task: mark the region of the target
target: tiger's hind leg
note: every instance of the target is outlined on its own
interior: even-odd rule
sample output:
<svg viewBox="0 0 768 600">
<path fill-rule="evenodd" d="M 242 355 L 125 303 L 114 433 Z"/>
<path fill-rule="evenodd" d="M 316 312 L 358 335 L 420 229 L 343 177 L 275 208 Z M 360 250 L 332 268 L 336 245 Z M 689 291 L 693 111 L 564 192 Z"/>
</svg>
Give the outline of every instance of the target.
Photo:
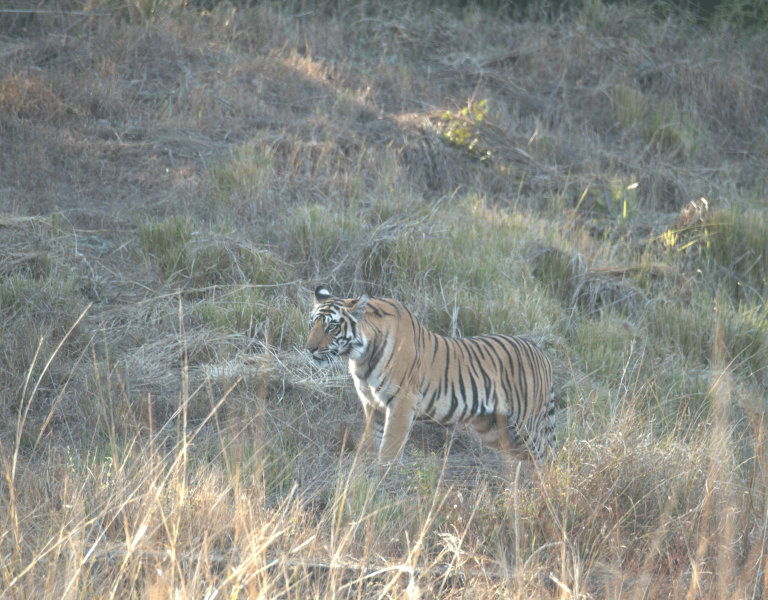
<svg viewBox="0 0 768 600">
<path fill-rule="evenodd" d="M 499 448 L 507 455 L 511 457 L 515 451 L 515 445 L 509 435 L 508 420 L 506 415 L 502 414 L 496 414 L 496 423 L 495 432 L 497 437 Z"/>
<path fill-rule="evenodd" d="M 548 456 L 550 457 L 554 454 L 555 444 L 555 412 L 554 391 L 551 390 L 546 412 L 541 413 L 524 424 L 519 425 L 521 429 L 520 434 L 521 446 L 526 448 L 531 458 L 537 462 L 540 466 L 544 464 Z"/>
<path fill-rule="evenodd" d="M 516 453 L 537 462 L 540 466 L 544 464 L 548 449 L 550 457 L 554 452 L 555 444 L 555 412 L 554 389 L 550 387 L 549 401 L 546 405 L 546 411 L 531 416 L 527 421 L 508 424 L 508 434 Z"/>
<path fill-rule="evenodd" d="M 540 464 L 542 463 L 544 457 L 545 449 L 544 437 L 543 437 L 538 429 L 528 430 L 526 427 L 526 430 L 520 433 L 520 449 L 526 454 L 527 458 Z"/>
<path fill-rule="evenodd" d="M 554 445 L 555 437 L 554 402 L 552 402 L 550 407 L 547 412 L 540 415 L 535 419 L 521 426 L 523 429 L 520 433 L 521 447 L 526 448 L 531 458 L 541 465 L 545 462 L 549 449 L 549 457 L 554 453 Z"/>
<path fill-rule="evenodd" d="M 471 420 L 472 427 L 478 432 L 484 445 L 500 450 L 503 455 L 503 469 L 504 477 L 510 480 L 514 477 L 513 463 L 525 457 L 520 451 L 519 437 L 515 429 L 508 426 L 508 417 L 502 413 L 489 416 L 476 417 Z"/>
<path fill-rule="evenodd" d="M 543 438 L 539 435 L 532 435 L 525 425 L 510 424 L 509 418 L 504 414 L 493 415 L 473 418 L 471 424 L 478 433 L 484 445 L 500 450 L 509 457 L 518 460 L 532 459 L 538 461 L 543 454 Z"/>
<path fill-rule="evenodd" d="M 511 435 L 514 431 L 508 427 L 508 420 L 506 415 L 502 414 L 492 415 L 472 418 L 470 422 L 472 426 L 479 435 L 483 444 L 492 448 L 503 451 L 507 455 L 512 456 L 516 455 L 519 444 L 515 442 L 520 440 L 515 431 L 513 438 Z"/>
<path fill-rule="evenodd" d="M 502 449 L 502 442 L 498 434 L 498 428 L 495 415 L 489 415 L 491 416 L 474 417 L 470 420 L 470 424 L 480 437 L 483 444 L 495 449 Z"/>
</svg>

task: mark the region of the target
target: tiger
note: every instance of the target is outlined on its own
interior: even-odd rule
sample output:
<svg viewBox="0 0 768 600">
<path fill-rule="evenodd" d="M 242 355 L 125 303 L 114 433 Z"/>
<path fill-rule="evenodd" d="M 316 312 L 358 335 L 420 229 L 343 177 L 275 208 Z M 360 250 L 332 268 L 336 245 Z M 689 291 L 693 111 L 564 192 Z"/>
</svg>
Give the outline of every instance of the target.
<svg viewBox="0 0 768 600">
<path fill-rule="evenodd" d="M 322 284 L 314 290 L 314 307 L 310 316 L 306 351 L 316 367 L 329 367 L 333 357 L 347 358 L 350 372 L 366 418 L 363 447 L 378 454 L 378 461 L 385 463 L 396 460 L 401 456 L 415 418 L 431 419 L 445 426 L 467 423 L 478 433 L 483 444 L 514 456 L 529 457 L 542 463 L 546 446 L 553 447 L 555 438 L 555 407 L 552 363 L 534 343 L 520 337 L 498 334 L 451 338 L 431 332 L 418 322 L 413 313 L 400 302 L 389 298 L 371 298 L 366 293 L 357 298 L 337 298 Z"/>
</svg>

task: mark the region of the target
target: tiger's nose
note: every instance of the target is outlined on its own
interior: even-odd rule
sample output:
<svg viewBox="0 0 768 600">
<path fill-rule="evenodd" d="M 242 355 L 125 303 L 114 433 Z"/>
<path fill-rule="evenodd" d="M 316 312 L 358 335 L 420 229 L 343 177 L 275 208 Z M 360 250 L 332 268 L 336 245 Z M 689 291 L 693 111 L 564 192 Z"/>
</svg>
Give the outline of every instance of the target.
<svg viewBox="0 0 768 600">
<path fill-rule="evenodd" d="M 314 354 L 318 349 L 318 347 L 316 346 L 307 346 L 305 350 L 311 354 Z"/>
</svg>

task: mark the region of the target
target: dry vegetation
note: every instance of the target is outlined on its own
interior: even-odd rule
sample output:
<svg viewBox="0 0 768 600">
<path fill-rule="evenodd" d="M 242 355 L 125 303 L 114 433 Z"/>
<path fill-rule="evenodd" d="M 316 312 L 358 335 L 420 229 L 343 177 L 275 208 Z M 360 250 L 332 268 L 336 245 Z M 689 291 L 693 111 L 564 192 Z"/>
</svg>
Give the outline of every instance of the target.
<svg viewBox="0 0 768 600">
<path fill-rule="evenodd" d="M 661 18 L 647 10 L 584 2 L 584 8 L 554 23 L 533 14 L 520 21 L 474 9 L 449 13 L 406 2 L 218 5 L 210 11 L 173 0 L 65 0 L 53 3 L 5 2 L 0 13 L 0 598 L 762 598 L 768 589 L 768 215 L 768 119 L 768 40 L 764 34 L 695 26 L 683 15 Z M 340 294 L 370 293 L 398 297 L 440 333 L 466 335 L 492 331 L 530 335 L 556 365 L 560 420 L 557 453 L 543 469 L 507 462 L 466 432 L 416 425 L 403 460 L 387 472 L 353 450 L 362 414 L 345 369 L 317 372 L 301 353 L 312 289 L 321 281 Z"/>
</svg>

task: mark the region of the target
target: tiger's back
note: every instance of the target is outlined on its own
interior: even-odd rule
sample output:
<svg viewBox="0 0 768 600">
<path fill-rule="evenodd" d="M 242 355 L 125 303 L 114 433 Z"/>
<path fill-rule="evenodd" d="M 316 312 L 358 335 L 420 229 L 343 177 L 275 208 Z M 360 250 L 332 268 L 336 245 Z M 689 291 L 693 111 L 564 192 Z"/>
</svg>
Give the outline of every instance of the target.
<svg viewBox="0 0 768 600">
<path fill-rule="evenodd" d="M 535 458 L 542 459 L 546 445 L 554 442 L 554 406 L 551 362 L 537 346 L 524 338 L 499 334 L 451 339 L 428 331 L 405 306 L 396 300 L 361 297 L 357 299 L 334 299 L 322 285 L 315 293 L 316 302 L 307 348 L 317 364 L 323 364 L 322 355 L 348 356 L 350 370 L 367 417 L 366 440 L 377 449 L 381 460 L 392 460 L 401 453 L 416 414 L 422 413 L 444 425 L 468 423 L 478 432 L 484 444 L 511 452 L 526 446 Z"/>
</svg>

